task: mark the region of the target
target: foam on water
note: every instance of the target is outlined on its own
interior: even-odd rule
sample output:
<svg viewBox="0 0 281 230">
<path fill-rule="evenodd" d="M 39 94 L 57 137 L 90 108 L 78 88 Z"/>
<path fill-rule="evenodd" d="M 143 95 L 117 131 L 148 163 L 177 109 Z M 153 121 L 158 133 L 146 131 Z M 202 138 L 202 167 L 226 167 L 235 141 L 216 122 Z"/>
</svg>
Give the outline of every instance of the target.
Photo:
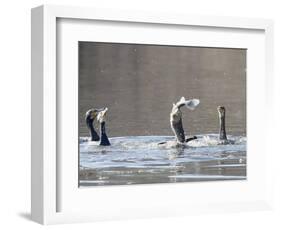
<svg viewBox="0 0 281 230">
<path fill-rule="evenodd" d="M 195 166 L 196 162 L 200 165 L 201 172 L 204 169 L 212 170 L 210 177 L 221 179 L 224 175 L 217 170 L 232 170 L 246 167 L 246 138 L 242 136 L 227 136 L 231 144 L 222 144 L 218 139 L 218 134 L 207 134 L 205 135 L 197 135 L 198 139 L 190 141 L 185 145 L 179 145 L 175 142 L 175 138 L 170 136 L 137 136 L 117 137 L 109 138 L 112 146 L 99 146 L 97 142 L 85 141 L 87 138 L 81 138 L 80 145 L 80 170 L 92 169 L 98 172 L 107 172 L 111 178 L 110 172 L 115 173 L 119 173 L 123 172 L 123 176 L 130 174 L 130 181 L 128 178 L 126 183 L 121 181 L 106 181 L 106 183 L 117 184 L 139 183 L 136 179 L 143 170 L 151 176 L 158 172 L 157 176 L 167 173 L 166 178 L 178 178 L 182 181 L 185 177 L 180 175 L 174 175 L 170 173 L 174 170 L 180 170 L 184 172 L 188 172 L 188 175 L 197 175 L 198 171 Z M 240 178 L 241 175 L 225 175 L 225 179 L 236 178 Z M 192 179 L 203 178 L 194 176 Z M 214 169 L 218 171 L 213 175 Z M 206 174 L 204 178 L 210 178 Z M 98 181 L 95 177 L 92 181 Z M 161 142 L 167 142 L 163 144 L 158 144 Z M 192 177 L 188 176 L 189 180 Z"/>
</svg>

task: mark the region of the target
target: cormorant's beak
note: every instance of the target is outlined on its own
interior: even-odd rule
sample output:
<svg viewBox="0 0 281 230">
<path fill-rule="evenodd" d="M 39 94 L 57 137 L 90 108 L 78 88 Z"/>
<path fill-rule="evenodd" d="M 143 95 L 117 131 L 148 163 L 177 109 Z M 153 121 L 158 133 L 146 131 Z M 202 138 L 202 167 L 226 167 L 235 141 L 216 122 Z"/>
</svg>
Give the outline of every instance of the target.
<svg viewBox="0 0 281 230">
<path fill-rule="evenodd" d="M 104 114 L 105 116 L 108 110 L 107 106 L 106 108 L 104 108 L 103 112 Z"/>
</svg>

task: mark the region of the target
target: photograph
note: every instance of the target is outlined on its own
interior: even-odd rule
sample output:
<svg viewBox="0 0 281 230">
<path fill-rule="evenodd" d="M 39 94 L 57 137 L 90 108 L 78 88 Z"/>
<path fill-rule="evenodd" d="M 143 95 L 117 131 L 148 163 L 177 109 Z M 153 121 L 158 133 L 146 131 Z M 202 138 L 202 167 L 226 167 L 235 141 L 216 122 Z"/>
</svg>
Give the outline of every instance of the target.
<svg viewBox="0 0 281 230">
<path fill-rule="evenodd" d="M 86 41 L 78 41 L 78 132 L 77 137 L 79 145 L 78 150 L 79 165 L 78 176 L 78 186 L 83 187 L 168 183 L 218 181 L 235 180 L 247 180 L 247 122 L 246 118 L 247 106 L 246 90 L 247 86 L 247 49 L 227 47 L 202 47 L 178 45 L 118 43 Z"/>
</svg>

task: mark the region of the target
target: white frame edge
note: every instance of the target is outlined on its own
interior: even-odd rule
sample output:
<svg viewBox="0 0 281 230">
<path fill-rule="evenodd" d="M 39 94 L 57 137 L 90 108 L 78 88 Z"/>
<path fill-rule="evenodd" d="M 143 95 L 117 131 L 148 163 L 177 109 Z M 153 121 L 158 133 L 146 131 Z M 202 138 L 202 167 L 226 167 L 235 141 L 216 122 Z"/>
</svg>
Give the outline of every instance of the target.
<svg viewBox="0 0 281 230">
<path fill-rule="evenodd" d="M 32 10 L 32 14 L 31 27 L 32 25 L 31 40 L 32 47 L 31 52 L 31 60 L 32 64 L 31 69 L 32 74 L 31 75 L 31 102 L 32 106 L 31 117 L 31 138 L 32 142 L 31 147 L 31 209 L 32 219 L 40 223 L 43 223 L 43 179 L 43 167 L 44 163 L 43 158 L 43 129 L 42 125 L 43 117 L 43 26 L 42 28 L 43 20 L 43 8 L 39 7 Z"/>
<path fill-rule="evenodd" d="M 31 152 L 31 214 L 32 220 L 42 224 L 62 223 L 66 221 L 68 217 L 66 213 L 56 212 L 56 188 L 57 184 L 56 179 L 56 18 L 62 18 L 91 19 L 95 20 L 118 21 L 149 23 L 153 23 L 167 25 L 188 25 L 208 27 L 214 27 L 252 29 L 259 29 L 265 31 L 266 41 L 266 75 L 268 79 L 266 89 L 273 88 L 273 21 L 266 19 L 258 19 L 227 17 L 178 15 L 143 12 L 104 10 L 99 9 L 62 6 L 44 5 L 32 9 L 32 18 L 31 22 L 32 28 L 31 36 L 32 48 L 31 56 L 32 66 L 31 87 L 32 91 L 31 132 L 32 143 Z M 273 110 L 275 103 L 273 99 L 273 90 L 267 90 L 267 102 L 270 110 Z M 86 221 L 93 219 L 90 214 L 82 218 L 71 216 L 71 222 Z M 272 183 L 269 185 L 266 206 L 272 206 Z M 266 124 L 269 129 L 273 128 L 273 124 Z"/>
</svg>

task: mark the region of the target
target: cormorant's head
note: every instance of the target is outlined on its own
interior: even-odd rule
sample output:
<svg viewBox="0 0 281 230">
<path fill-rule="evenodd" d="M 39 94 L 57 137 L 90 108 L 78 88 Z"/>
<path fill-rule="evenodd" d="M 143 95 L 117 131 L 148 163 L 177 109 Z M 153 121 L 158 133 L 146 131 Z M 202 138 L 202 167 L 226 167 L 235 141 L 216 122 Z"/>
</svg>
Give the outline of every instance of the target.
<svg viewBox="0 0 281 230">
<path fill-rule="evenodd" d="M 108 108 L 104 108 L 100 111 L 99 112 L 97 116 L 97 119 L 99 123 L 105 122 L 106 118 L 106 114 L 108 110 Z"/>
<path fill-rule="evenodd" d="M 85 118 L 87 123 L 90 122 L 92 123 L 96 118 L 98 116 L 99 112 L 104 110 L 104 108 L 100 109 L 91 109 L 86 112 Z"/>
<path fill-rule="evenodd" d="M 221 106 L 218 106 L 217 109 L 220 117 L 224 117 L 225 115 L 225 107 Z"/>
</svg>

